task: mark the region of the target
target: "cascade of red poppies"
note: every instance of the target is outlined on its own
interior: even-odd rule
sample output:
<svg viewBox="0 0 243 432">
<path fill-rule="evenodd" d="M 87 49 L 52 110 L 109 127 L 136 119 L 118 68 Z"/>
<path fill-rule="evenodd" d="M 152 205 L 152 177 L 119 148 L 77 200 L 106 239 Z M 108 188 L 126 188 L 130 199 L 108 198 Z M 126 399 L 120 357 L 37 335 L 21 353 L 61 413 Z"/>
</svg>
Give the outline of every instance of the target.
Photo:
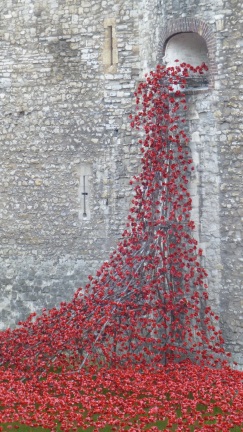
<svg viewBox="0 0 243 432">
<path fill-rule="evenodd" d="M 62 303 L 59 308 L 44 312 L 37 318 L 34 313 L 15 330 L 8 329 L 0 334 L 0 365 L 10 366 L 26 379 L 37 372 L 42 375 L 52 368 L 59 368 L 63 371 L 79 370 L 90 365 L 126 365 L 136 364 L 153 366 L 170 364 L 188 359 L 199 364 L 214 365 L 225 361 L 222 336 L 216 325 L 218 319 L 208 304 L 206 273 L 201 264 L 201 252 L 193 235 L 194 225 L 190 217 L 192 202 L 189 191 L 190 173 L 193 168 L 185 127 L 186 98 L 183 92 L 189 75 L 194 74 L 201 75 L 206 69 L 205 65 L 196 68 L 183 64 L 174 68 L 157 67 L 156 71 L 150 73 L 138 87 L 136 94 L 137 112 L 131 119 L 131 126 L 140 131 L 141 138 L 142 166 L 141 173 L 133 179 L 134 193 L 125 231 L 122 239 L 108 261 L 104 263 L 84 289 L 79 289 L 70 303 Z"/>
</svg>

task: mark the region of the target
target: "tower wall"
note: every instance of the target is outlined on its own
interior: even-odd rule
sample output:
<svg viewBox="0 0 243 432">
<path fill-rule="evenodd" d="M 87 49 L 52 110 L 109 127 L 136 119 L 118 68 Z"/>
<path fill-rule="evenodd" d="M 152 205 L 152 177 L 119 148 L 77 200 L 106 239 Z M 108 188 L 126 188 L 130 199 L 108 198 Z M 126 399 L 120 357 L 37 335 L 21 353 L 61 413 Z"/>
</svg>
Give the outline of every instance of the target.
<svg viewBox="0 0 243 432">
<path fill-rule="evenodd" d="M 128 117 L 134 108 L 133 92 L 145 73 L 163 60 L 167 40 L 174 34 L 185 32 L 197 33 L 205 39 L 208 48 L 210 69 L 210 84 L 208 89 L 187 94 L 189 109 L 188 114 L 191 148 L 196 168 L 195 176 L 192 180 L 193 214 L 197 224 L 196 235 L 205 252 L 204 259 L 209 275 L 210 299 L 221 316 L 221 324 L 228 347 L 238 362 L 242 364 L 243 318 L 241 234 L 242 230 L 242 127 L 241 122 L 242 80 L 242 62 L 241 7 L 238 1 L 172 0 L 81 0 L 26 0 L 14 2 L 2 0 L 0 33 L 1 173 L 0 229 L 1 241 L 0 277 L 1 281 L 0 323 L 2 328 L 14 324 L 34 310 L 57 305 L 61 301 L 70 299 L 75 289 L 84 284 L 89 274 L 93 274 L 118 241 L 124 226 L 132 194 L 129 184 L 130 177 L 139 171 L 139 151 L 136 134 L 131 132 Z"/>
</svg>

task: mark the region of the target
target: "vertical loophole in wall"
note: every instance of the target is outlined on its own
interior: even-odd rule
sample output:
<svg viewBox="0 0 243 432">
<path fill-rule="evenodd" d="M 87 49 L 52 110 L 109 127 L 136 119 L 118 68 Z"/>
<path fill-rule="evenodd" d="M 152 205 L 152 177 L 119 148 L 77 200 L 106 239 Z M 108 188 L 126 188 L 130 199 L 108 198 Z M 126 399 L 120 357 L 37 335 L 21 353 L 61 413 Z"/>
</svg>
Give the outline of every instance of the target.
<svg viewBox="0 0 243 432">
<path fill-rule="evenodd" d="M 83 164 L 80 166 L 79 175 L 80 182 L 79 185 L 79 200 L 80 204 L 79 219 L 82 220 L 90 220 L 91 214 L 90 209 L 91 181 L 91 177 L 92 173 L 91 164 L 87 163 L 88 164 Z"/>
<path fill-rule="evenodd" d="M 113 63 L 113 28 L 112 26 L 108 26 L 107 30 L 108 32 L 109 45 L 110 57 L 110 64 L 112 67 Z"/>
<path fill-rule="evenodd" d="M 103 61 L 105 72 L 109 73 L 113 73 L 116 72 L 117 68 L 118 60 L 118 52 L 116 35 L 115 26 L 115 18 L 107 18 L 104 22 L 104 44 L 103 57 Z"/>
</svg>

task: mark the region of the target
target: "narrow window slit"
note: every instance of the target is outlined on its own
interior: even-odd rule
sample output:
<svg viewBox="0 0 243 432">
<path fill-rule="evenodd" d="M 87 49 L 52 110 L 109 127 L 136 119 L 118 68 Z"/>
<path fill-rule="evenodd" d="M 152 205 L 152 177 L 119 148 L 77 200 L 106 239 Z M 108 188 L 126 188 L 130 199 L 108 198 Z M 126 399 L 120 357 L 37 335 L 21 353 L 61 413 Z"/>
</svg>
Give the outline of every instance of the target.
<svg viewBox="0 0 243 432">
<path fill-rule="evenodd" d="M 84 174 L 83 179 L 83 193 L 82 191 L 83 199 L 83 217 L 87 217 L 86 208 L 86 196 L 89 194 L 86 192 L 85 177 L 86 177 Z"/>
<path fill-rule="evenodd" d="M 114 50 L 113 45 L 113 28 L 112 26 L 108 26 L 108 34 L 109 44 L 110 60 L 110 64 L 112 67 L 113 63 L 113 48 Z"/>
</svg>

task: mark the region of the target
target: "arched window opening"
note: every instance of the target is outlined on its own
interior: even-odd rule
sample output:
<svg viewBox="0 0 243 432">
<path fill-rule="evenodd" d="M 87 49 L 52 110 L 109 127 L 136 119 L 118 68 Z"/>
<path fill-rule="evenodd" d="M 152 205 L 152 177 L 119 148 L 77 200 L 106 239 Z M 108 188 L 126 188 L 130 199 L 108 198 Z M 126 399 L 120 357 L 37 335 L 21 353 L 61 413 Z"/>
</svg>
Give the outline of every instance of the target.
<svg viewBox="0 0 243 432">
<path fill-rule="evenodd" d="M 179 64 L 174 61 L 178 59 L 180 63 L 184 63 L 184 62 L 193 66 L 198 66 L 204 63 L 207 65 L 209 64 L 208 52 L 207 45 L 204 38 L 197 33 L 191 32 L 186 32 L 182 33 L 178 33 L 169 38 L 167 41 L 165 49 L 164 63 L 168 66 L 174 66 Z M 209 72 L 199 75 L 196 77 L 192 76 L 187 79 L 188 83 L 188 90 L 193 89 L 195 90 L 209 87 L 208 86 L 209 80 Z"/>
</svg>

